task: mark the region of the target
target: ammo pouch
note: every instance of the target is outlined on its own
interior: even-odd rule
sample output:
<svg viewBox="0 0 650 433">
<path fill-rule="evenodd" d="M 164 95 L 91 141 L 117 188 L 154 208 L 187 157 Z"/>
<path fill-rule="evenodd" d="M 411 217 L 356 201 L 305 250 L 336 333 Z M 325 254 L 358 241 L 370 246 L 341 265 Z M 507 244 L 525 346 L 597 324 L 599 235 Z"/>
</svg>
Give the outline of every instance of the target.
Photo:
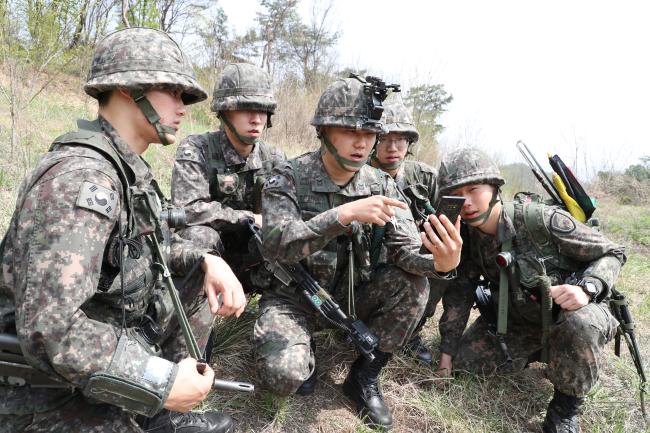
<svg viewBox="0 0 650 433">
<path fill-rule="evenodd" d="M 178 367 L 174 363 L 156 356 L 142 343 L 138 341 L 133 332 L 123 332 L 118 342 L 116 351 L 107 370 L 96 373 L 91 376 L 83 392 L 86 397 L 117 406 L 129 411 L 149 417 L 153 416 L 161 410 L 174 382 Z"/>
</svg>

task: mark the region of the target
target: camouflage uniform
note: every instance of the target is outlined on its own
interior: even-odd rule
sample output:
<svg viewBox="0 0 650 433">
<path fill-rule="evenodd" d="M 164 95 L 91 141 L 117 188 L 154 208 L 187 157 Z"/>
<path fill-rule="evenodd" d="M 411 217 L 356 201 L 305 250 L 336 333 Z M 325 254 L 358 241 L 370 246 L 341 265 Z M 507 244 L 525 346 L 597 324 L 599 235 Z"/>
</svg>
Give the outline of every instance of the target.
<svg viewBox="0 0 650 433">
<path fill-rule="evenodd" d="M 371 225 L 356 222 L 344 227 L 337 220 L 337 206 L 370 196 L 379 194 L 394 198 L 402 197 L 390 176 L 364 164 L 347 185 L 340 187 L 334 184 L 325 170 L 320 151 L 302 155 L 277 168 L 263 188 L 264 246 L 276 261 L 287 263 L 302 262 L 318 282 L 335 297 L 345 311 L 355 312 L 380 339 L 380 351 L 393 352 L 405 343 L 420 319 L 428 296 L 426 277 L 442 277 L 435 272 L 431 254 L 419 254 L 421 244 L 411 212 L 397 209 L 396 222 L 387 224 L 383 240 L 388 263 L 373 270 L 370 261 Z M 253 331 L 258 370 L 263 382 L 276 394 L 287 395 L 294 392 L 314 372 L 315 366 L 311 335 L 314 330 L 331 325 L 323 321 L 292 286 L 287 287 L 275 280 L 271 290 L 264 293 L 260 302 L 260 314 Z M 323 117 L 329 117 L 332 124 L 373 131 L 381 130 L 381 124 L 369 122 L 354 110 L 366 110 L 355 98 L 359 90 L 354 80 L 337 80 L 322 94 L 313 124 L 319 125 Z M 350 267 L 356 290 L 349 292 Z M 347 106 L 348 113 L 333 107 Z M 331 96 L 343 99 L 332 102 L 327 99 Z M 354 298 L 354 308 L 348 300 Z"/>
<path fill-rule="evenodd" d="M 250 269 L 261 262 L 256 248 L 250 249 L 247 240 L 251 237 L 245 221 L 260 211 L 260 193 L 264 178 L 274 166 L 286 159 L 284 153 L 260 140 L 256 140 L 252 152 L 245 158 L 238 153 L 230 142 L 224 130 L 185 137 L 178 147 L 172 175 L 172 201 L 175 206 L 185 208 L 189 227 L 181 231 L 180 235 L 200 246 L 219 251 L 235 272 L 246 289 L 268 285 L 261 273 L 256 271 Z M 250 64 L 230 64 L 224 70 L 221 80 L 215 87 L 212 108 L 223 119 L 222 112 L 232 110 L 251 110 L 267 112 L 269 120 L 276 106 L 271 90 L 270 76 L 264 71 Z"/>
<path fill-rule="evenodd" d="M 79 121 L 80 130 L 58 137 L 51 148 L 21 185 L 15 211 L 3 244 L 0 286 L 0 332 L 17 334 L 25 360 L 44 375 L 61 382 L 65 388 L 46 388 L 9 385 L 4 376 L 0 388 L 0 430 L 37 432 L 104 431 L 140 432 L 134 413 L 92 384 L 103 375 L 122 378 L 157 393 L 162 400 L 158 403 L 133 400 L 138 413 L 153 414 L 160 410 L 171 389 L 178 368 L 174 362 L 185 356 L 186 348 L 175 319 L 168 292 L 159 282 L 159 270 L 154 266 L 148 234 L 151 220 L 160 214 L 159 205 L 143 212 L 142 199 L 157 196 L 158 189 L 146 162 L 129 147 L 106 120 L 101 117 L 93 122 Z M 206 98 L 205 93 L 194 79 L 182 52 L 166 34 L 150 29 L 128 29 L 110 34 L 98 45 L 85 90 L 92 96 L 112 88 L 107 81 L 130 89 L 133 85 L 166 84 L 180 87 L 188 104 Z M 181 296 L 200 344 L 205 345 L 212 317 L 200 283 L 186 290 Z M 180 273 L 186 272 L 206 251 L 191 247 L 176 237 L 168 250 L 170 267 Z M 128 72 L 133 52 L 143 61 L 159 57 L 161 69 L 140 80 Z M 146 341 L 139 330 L 151 320 L 160 327 L 160 333 L 151 341 Z M 110 68 L 118 63 L 118 71 Z M 122 287 L 120 267 L 124 278 Z"/>
<path fill-rule="evenodd" d="M 545 205 L 536 201 L 534 196 L 520 193 L 513 204 L 504 204 L 499 218 L 497 236 L 488 235 L 469 225 L 463 233 L 465 248 L 457 279 L 450 283 L 452 293 L 466 293 L 465 300 L 455 307 L 458 315 L 457 326 L 450 331 L 450 338 L 444 341 L 441 350 L 453 355 L 455 369 L 487 373 L 505 367 L 504 356 L 498 347 L 494 336 L 488 334 L 486 319 L 481 316 L 463 333 L 473 302 L 472 294 L 481 277 L 489 285 L 494 312 L 498 311 L 500 269 L 496 265 L 496 257 L 501 251 L 504 242 L 511 241 L 518 285 L 509 289 L 508 316 L 506 343 L 514 361 L 512 366 L 515 370 L 522 369 L 530 362 L 538 361 L 543 348 L 540 338 L 542 334 L 542 308 L 540 304 L 543 295 L 537 285 L 531 283 L 540 271 L 530 264 L 543 257 L 546 274 L 554 285 L 562 284 L 575 272 L 598 287 L 599 294 L 596 300 L 574 311 L 562 310 L 554 303 L 548 338 L 548 364 L 546 374 L 557 390 L 568 396 L 582 397 L 591 389 L 597 380 L 604 345 L 615 336 L 617 323 L 609 311 L 606 300 L 625 260 L 624 249 L 614 244 L 592 228 L 575 220 L 570 214 L 556 206 Z M 476 174 L 482 157 L 465 150 L 449 156 L 441 166 L 439 180 L 442 194 L 466 184 L 504 182 L 497 170 L 493 173 Z M 462 171 L 475 173 L 462 179 Z M 473 167 L 463 165 L 463 161 L 477 164 Z"/>
<path fill-rule="evenodd" d="M 403 160 L 398 163 L 398 171 L 394 178 L 399 189 L 407 198 L 417 226 L 421 228 L 433 206 L 436 202 L 438 194 L 436 169 L 422 162 L 411 160 Z M 438 302 L 445 296 L 443 303 L 445 310 L 441 318 L 439 330 L 443 341 L 446 337 L 445 330 L 455 322 L 457 315 L 455 311 L 451 311 L 457 303 L 454 299 L 459 293 L 451 293 L 446 289 L 450 286 L 445 280 L 429 279 L 430 293 L 426 308 L 421 321 L 413 334 L 414 338 L 418 336 L 427 319 L 434 316 Z M 386 106 L 382 118 L 389 133 L 393 132 L 405 134 L 409 142 L 409 155 L 411 151 L 411 147 L 419 140 L 419 134 L 407 108 L 397 94 L 392 94 L 390 100 L 386 102 Z M 426 362 L 430 362 L 431 355 L 424 346 L 420 347 L 422 340 L 416 339 L 413 348 Z M 373 163 L 384 169 L 390 169 L 394 167 L 384 167 L 373 155 Z"/>
</svg>

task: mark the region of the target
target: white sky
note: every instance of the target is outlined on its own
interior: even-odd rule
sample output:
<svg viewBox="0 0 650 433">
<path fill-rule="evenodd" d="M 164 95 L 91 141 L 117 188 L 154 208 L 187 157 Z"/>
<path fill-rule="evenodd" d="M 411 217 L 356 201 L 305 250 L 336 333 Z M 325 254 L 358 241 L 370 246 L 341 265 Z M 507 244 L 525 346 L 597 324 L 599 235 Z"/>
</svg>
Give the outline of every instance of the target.
<svg viewBox="0 0 650 433">
<path fill-rule="evenodd" d="M 442 83 L 455 99 L 441 120 L 446 129 L 442 137 L 443 144 L 467 143 L 481 146 L 497 154 L 502 162 L 521 161 L 514 144 L 519 139 L 524 140 L 540 159 L 548 151 L 557 152 L 569 163 L 573 161 L 578 146 L 579 174 L 584 176 L 584 162 L 590 167 L 625 167 L 644 155 L 650 155 L 650 27 L 650 3 L 639 1 L 557 1 L 497 0 L 493 1 L 335 0 L 332 22 L 342 33 L 337 49 L 339 65 L 361 68 L 407 87 L 424 83 Z M 234 30 L 240 34 L 254 23 L 254 13 L 258 8 L 257 0 L 219 0 Z M 302 0 L 301 13 L 308 18 L 313 0 Z"/>
</svg>

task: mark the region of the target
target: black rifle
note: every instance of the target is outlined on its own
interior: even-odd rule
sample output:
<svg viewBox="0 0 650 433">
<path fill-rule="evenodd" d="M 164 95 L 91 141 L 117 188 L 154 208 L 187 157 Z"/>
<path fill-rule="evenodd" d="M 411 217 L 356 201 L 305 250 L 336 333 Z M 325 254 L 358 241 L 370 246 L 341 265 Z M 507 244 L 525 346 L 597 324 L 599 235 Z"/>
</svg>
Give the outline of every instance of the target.
<svg viewBox="0 0 650 433">
<path fill-rule="evenodd" d="M 640 379 L 640 387 L 639 385 L 641 410 L 644 418 L 647 422 L 647 418 L 644 401 L 644 396 L 647 392 L 647 381 L 642 360 L 634 332 L 635 324 L 628 306 L 628 302 L 624 294 L 613 288 L 611 290 L 612 294 L 609 302 L 610 310 L 619 323 L 615 340 L 615 354 L 620 357 L 620 346 L 621 336 L 625 339 L 631 356 Z"/>
<path fill-rule="evenodd" d="M 511 370 L 513 361 L 505 340 L 505 336 L 497 332 L 497 325 L 498 321 L 496 312 L 494 310 L 491 300 L 492 295 L 490 290 L 484 284 L 479 284 L 475 291 L 475 307 L 486 322 L 488 327 L 488 333 L 496 339 L 499 347 L 506 361 L 506 368 Z"/>
<path fill-rule="evenodd" d="M 256 226 L 253 219 L 248 219 L 247 223 L 259 249 L 261 255 L 264 259 L 266 268 L 279 280 L 288 287 L 293 283 L 297 288 L 320 314 L 337 328 L 344 331 L 349 341 L 353 343 L 357 350 L 370 361 L 374 360 L 374 351 L 378 346 L 378 337 L 360 320 L 348 317 L 327 291 L 321 287 L 318 283 L 305 269 L 300 263 L 290 264 L 285 264 L 270 260 L 264 247 L 260 228 Z"/>
</svg>

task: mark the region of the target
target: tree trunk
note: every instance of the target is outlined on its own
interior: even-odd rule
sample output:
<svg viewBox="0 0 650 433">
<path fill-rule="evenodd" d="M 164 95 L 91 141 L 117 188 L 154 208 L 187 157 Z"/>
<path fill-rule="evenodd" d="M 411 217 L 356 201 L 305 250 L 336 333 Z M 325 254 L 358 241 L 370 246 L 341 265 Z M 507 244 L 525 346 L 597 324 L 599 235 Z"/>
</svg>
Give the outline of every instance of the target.
<svg viewBox="0 0 650 433">
<path fill-rule="evenodd" d="M 89 0 L 84 0 L 84 1 L 79 12 L 79 20 L 77 24 L 76 28 L 71 41 L 68 47 L 68 50 L 72 49 L 78 45 L 81 39 L 81 36 L 83 32 L 87 15 L 89 3 Z"/>
<path fill-rule="evenodd" d="M 126 28 L 130 28 L 130 24 L 128 18 L 128 12 L 130 8 L 129 0 L 122 0 L 122 7 L 121 16 L 122 22 Z"/>
</svg>

